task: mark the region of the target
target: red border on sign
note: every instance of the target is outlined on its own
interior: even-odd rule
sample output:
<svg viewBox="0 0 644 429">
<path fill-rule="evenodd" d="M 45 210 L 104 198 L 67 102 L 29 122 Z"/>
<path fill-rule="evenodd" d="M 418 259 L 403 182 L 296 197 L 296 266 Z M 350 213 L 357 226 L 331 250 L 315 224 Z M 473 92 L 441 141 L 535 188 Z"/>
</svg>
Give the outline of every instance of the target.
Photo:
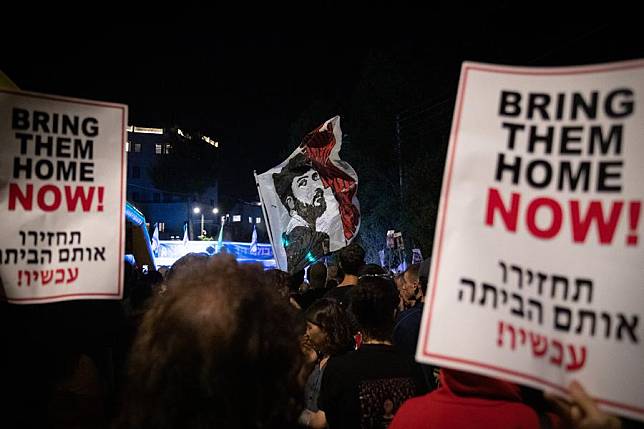
<svg viewBox="0 0 644 429">
<path fill-rule="evenodd" d="M 43 296 L 31 298 L 11 298 L 6 295 L 4 299 L 8 302 L 34 302 L 61 298 L 74 297 L 86 297 L 90 298 L 95 297 L 115 297 L 121 295 L 123 278 L 122 274 L 123 254 L 123 239 L 122 235 L 125 221 L 124 190 L 124 175 L 126 122 L 124 106 L 116 104 L 104 102 L 99 102 L 70 98 L 6 89 L 0 89 L 0 92 L 17 95 L 54 101 L 85 105 L 118 109 L 121 110 L 122 125 L 121 140 L 121 151 L 120 210 L 122 214 L 118 223 L 119 251 L 117 255 L 119 271 L 117 283 L 117 293 L 93 293 L 65 294 L 49 296 Z"/>
<path fill-rule="evenodd" d="M 437 232 L 436 263 L 434 272 L 432 273 L 431 292 L 429 304 L 429 311 L 423 344 L 422 355 L 426 357 L 431 357 L 499 372 L 542 384 L 563 392 L 568 391 L 565 387 L 532 375 L 482 362 L 434 353 L 430 351 L 431 319 L 433 315 L 433 308 L 442 251 L 445 222 L 447 216 L 453 165 L 459 136 L 459 130 L 463 104 L 463 100 L 466 90 L 469 71 L 520 75 L 553 76 L 575 75 L 633 69 L 644 68 L 644 61 L 640 60 L 631 61 L 602 65 L 581 67 L 549 68 L 541 70 L 509 68 L 498 66 L 477 64 L 473 65 L 464 65 L 460 81 L 455 116 L 453 120 L 453 142 L 451 142 L 447 168 L 445 173 L 444 204 L 440 219 L 440 225 Z M 644 408 L 599 398 L 595 398 L 596 402 L 637 413 L 644 414 Z"/>
</svg>

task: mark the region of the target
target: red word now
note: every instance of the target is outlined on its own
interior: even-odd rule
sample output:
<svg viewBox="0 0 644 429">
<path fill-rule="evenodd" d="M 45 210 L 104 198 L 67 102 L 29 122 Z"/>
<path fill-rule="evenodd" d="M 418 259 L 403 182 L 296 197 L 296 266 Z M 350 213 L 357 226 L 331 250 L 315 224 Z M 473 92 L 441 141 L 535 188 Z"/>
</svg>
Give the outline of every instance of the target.
<svg viewBox="0 0 644 429">
<path fill-rule="evenodd" d="M 525 225 L 528 232 L 537 238 L 546 240 L 555 238 L 560 234 L 563 225 L 564 213 L 570 220 L 572 242 L 579 243 L 586 243 L 592 224 L 596 227 L 599 244 L 612 244 L 619 221 L 621 217 L 628 217 L 629 232 L 626 238 L 626 244 L 630 246 L 636 246 L 638 242 L 638 235 L 637 231 L 640 215 L 641 202 L 633 201 L 626 203 L 622 201 L 616 201 L 608 202 L 597 200 L 590 201 L 583 210 L 582 203 L 578 200 L 572 199 L 562 204 L 556 199 L 545 197 L 539 197 L 528 200 L 527 206 L 520 193 L 512 192 L 509 203 L 505 204 L 498 190 L 494 188 L 489 188 L 487 199 L 485 224 L 489 226 L 495 226 L 495 219 L 499 218 L 503 226 L 510 232 L 517 232 L 520 217 L 525 220 Z M 536 219 L 539 211 L 549 212 L 550 219 L 547 225 L 538 225 Z M 629 211 L 623 208 L 628 204 Z"/>
<path fill-rule="evenodd" d="M 104 186 L 60 186 L 52 184 L 48 184 L 40 186 L 34 186 L 34 184 L 26 184 L 22 186 L 15 183 L 9 183 L 8 209 L 12 211 L 19 209 L 27 211 L 32 211 L 34 207 L 46 212 L 51 212 L 63 209 L 69 212 L 81 211 L 88 212 L 94 210 L 99 211 L 103 211 L 103 204 Z"/>
</svg>

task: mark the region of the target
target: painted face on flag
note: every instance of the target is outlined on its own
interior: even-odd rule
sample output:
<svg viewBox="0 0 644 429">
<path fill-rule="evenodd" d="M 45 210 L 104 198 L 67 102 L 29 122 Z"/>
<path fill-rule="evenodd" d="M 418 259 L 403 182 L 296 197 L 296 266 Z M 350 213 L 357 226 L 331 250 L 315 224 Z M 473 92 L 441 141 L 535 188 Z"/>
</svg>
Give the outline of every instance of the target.
<svg viewBox="0 0 644 429">
<path fill-rule="evenodd" d="M 342 140 L 342 134 L 339 122 L 340 118 L 336 116 L 306 135 L 299 146 L 284 162 L 265 173 L 256 176 L 258 190 L 269 222 L 272 226 L 270 236 L 274 248 L 278 266 L 292 273 L 299 271 L 330 252 L 338 250 L 347 245 L 357 234 L 360 216 L 357 198 L 357 175 L 348 163 L 341 160 L 339 156 Z"/>
<path fill-rule="evenodd" d="M 324 197 L 324 193 L 320 176 L 316 170 L 310 169 L 306 173 L 294 178 L 291 187 L 293 198 L 293 209 L 301 216 L 306 219 L 316 219 L 322 215 L 326 210 L 326 202 Z"/>
</svg>

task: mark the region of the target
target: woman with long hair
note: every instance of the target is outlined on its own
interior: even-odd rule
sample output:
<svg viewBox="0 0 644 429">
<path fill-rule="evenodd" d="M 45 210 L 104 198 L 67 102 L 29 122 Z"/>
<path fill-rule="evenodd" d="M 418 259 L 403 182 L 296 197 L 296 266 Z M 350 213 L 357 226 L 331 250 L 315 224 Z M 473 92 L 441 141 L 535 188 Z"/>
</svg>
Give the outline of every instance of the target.
<svg viewBox="0 0 644 429">
<path fill-rule="evenodd" d="M 354 349 L 355 344 L 352 329 L 352 325 L 350 317 L 346 310 L 334 300 L 323 298 L 313 303 L 304 314 L 307 325 L 305 340 L 306 344 L 314 353 L 316 359 L 314 367 L 309 376 L 305 386 L 305 396 L 306 408 L 300 417 L 300 423 L 306 426 L 322 428 L 326 426 L 326 419 L 323 411 L 318 410 L 317 401 L 325 366 L 330 357 L 340 355 Z"/>
</svg>

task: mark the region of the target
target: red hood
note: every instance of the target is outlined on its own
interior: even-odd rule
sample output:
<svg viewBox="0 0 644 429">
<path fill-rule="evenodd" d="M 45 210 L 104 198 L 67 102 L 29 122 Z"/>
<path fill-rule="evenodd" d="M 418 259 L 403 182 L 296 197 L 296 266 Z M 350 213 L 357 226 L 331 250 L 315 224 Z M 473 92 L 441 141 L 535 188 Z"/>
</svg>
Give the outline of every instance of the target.
<svg viewBox="0 0 644 429">
<path fill-rule="evenodd" d="M 443 368 L 440 373 L 441 385 L 451 394 L 455 396 L 464 397 L 470 396 L 482 399 L 514 401 L 522 401 L 522 397 L 520 387 L 515 384 L 497 379 L 461 371 Z"/>
</svg>

